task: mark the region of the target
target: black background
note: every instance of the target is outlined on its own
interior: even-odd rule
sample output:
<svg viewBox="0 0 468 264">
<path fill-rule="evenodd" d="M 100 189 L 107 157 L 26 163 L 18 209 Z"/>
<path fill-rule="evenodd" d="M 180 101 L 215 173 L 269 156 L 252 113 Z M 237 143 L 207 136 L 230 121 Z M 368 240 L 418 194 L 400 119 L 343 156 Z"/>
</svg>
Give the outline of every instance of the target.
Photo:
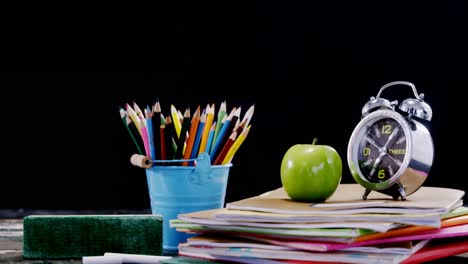
<svg viewBox="0 0 468 264">
<path fill-rule="evenodd" d="M 149 12 L 145 7 L 108 9 L 93 12 L 86 9 L 78 14 L 62 13 L 57 20 L 41 15 L 42 19 L 24 23 L 18 19 L 17 28 L 6 28 L 4 59 L 9 70 L 29 68 L 36 72 L 2 72 L 0 78 L 3 94 L 3 152 L 0 200 L 0 208 L 93 209 L 149 209 L 149 200 L 144 170 L 131 165 L 128 160 L 135 150 L 119 117 L 118 108 L 134 101 L 141 106 L 152 104 L 158 97 L 166 114 L 171 103 L 181 109 L 214 102 L 217 106 L 225 99 L 229 108 L 241 106 L 243 111 L 255 103 L 251 132 L 233 160 L 226 198 L 227 202 L 251 196 L 281 186 L 279 170 L 282 157 L 289 147 L 298 143 L 311 143 L 316 136 L 319 144 L 334 146 L 343 159 L 343 182 L 354 182 L 347 167 L 346 150 L 349 138 L 359 120 L 362 106 L 386 83 L 398 80 L 410 81 L 424 94 L 434 113 L 430 128 L 435 146 L 435 160 L 426 185 L 457 188 L 468 191 L 466 167 L 466 122 L 465 97 L 461 95 L 467 87 L 467 10 L 457 2 L 446 1 L 435 4 L 403 4 L 381 5 L 333 4 L 327 6 L 286 1 L 282 3 L 263 2 L 233 3 L 177 3 L 171 7 L 159 7 Z M 383 97 L 401 100 L 412 95 L 410 87 L 398 86 L 385 91 Z M 71 69 L 77 72 L 58 72 Z M 55 71 L 37 72 L 50 69 Z"/>
</svg>

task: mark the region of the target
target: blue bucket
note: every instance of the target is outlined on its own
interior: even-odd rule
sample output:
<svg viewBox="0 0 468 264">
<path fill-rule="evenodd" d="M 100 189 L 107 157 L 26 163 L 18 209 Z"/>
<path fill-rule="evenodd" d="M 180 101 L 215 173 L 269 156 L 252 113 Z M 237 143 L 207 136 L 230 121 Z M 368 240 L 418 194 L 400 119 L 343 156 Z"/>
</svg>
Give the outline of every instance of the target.
<svg viewBox="0 0 468 264">
<path fill-rule="evenodd" d="M 196 161 L 196 166 L 162 166 L 154 165 L 150 168 L 146 169 L 146 174 L 151 204 L 151 209 L 153 214 L 160 214 L 163 218 L 163 250 L 165 254 L 174 254 L 178 252 L 178 244 L 184 242 L 193 235 L 176 231 L 176 229 L 170 227 L 169 221 L 172 219 L 177 219 L 178 214 L 220 208 L 224 208 L 225 197 L 228 180 L 229 170 L 232 164 L 222 165 L 211 165 L 210 156 L 206 153 L 201 153 L 196 159 L 190 160 L 174 160 L 154 161 L 157 162 L 167 162 Z"/>
</svg>

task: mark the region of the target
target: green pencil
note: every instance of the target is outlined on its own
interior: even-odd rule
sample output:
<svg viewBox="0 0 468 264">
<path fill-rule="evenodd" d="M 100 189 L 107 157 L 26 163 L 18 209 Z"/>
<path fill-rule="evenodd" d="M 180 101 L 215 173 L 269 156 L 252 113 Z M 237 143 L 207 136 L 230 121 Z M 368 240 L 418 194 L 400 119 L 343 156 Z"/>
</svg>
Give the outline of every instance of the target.
<svg viewBox="0 0 468 264">
<path fill-rule="evenodd" d="M 135 137 L 130 129 L 129 124 L 131 121 L 131 120 L 128 116 L 123 108 L 120 108 L 119 110 L 121 118 L 130 136 L 136 147 L 139 154 L 144 155 L 140 147 L 137 142 L 136 138 Z"/>
<path fill-rule="evenodd" d="M 217 138 L 223 124 L 223 122 L 222 122 L 227 113 L 226 109 L 227 109 L 226 105 L 226 101 L 225 101 L 221 103 L 217 118 L 217 123 L 212 141 L 215 142 L 216 142 Z M 213 144 L 211 145 L 210 154 L 212 153 L 215 144 Z"/>
</svg>

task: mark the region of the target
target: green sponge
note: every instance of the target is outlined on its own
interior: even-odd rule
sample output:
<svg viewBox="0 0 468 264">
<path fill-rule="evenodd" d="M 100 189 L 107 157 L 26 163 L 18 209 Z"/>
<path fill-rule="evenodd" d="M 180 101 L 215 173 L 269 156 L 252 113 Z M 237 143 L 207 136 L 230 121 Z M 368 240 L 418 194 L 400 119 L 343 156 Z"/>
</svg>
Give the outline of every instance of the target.
<svg viewBox="0 0 468 264">
<path fill-rule="evenodd" d="M 24 217 L 23 222 L 23 257 L 29 259 L 80 258 L 84 256 L 92 256 L 103 255 L 107 252 L 113 252 L 133 254 L 162 255 L 162 217 L 158 215 L 32 215 Z"/>
</svg>

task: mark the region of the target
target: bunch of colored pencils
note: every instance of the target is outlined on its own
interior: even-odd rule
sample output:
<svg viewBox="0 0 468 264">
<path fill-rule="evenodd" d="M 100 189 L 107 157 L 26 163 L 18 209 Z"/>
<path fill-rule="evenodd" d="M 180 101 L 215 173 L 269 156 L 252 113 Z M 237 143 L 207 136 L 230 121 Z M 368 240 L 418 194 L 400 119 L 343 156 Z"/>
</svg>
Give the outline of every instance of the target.
<svg viewBox="0 0 468 264">
<path fill-rule="evenodd" d="M 196 158 L 199 154 L 205 152 L 209 154 L 212 165 L 225 165 L 231 163 L 234 155 L 247 136 L 251 127 L 250 123 L 254 110 L 254 104 L 249 108 L 241 118 L 241 107 L 234 107 L 229 111 L 227 111 L 226 101 L 222 102 L 216 114 L 215 104 L 208 105 L 202 110 L 199 105 L 193 114 L 188 106 L 183 113 L 173 105 L 170 106 L 170 112 L 166 116 L 162 113 L 159 99 L 151 106 L 147 106 L 143 112 L 134 101 L 132 106 L 127 103 L 124 108 L 119 108 L 120 116 L 139 154 L 148 156 L 153 160 L 188 160 L 181 163 L 185 166 L 194 165 L 189 160 Z"/>
</svg>

